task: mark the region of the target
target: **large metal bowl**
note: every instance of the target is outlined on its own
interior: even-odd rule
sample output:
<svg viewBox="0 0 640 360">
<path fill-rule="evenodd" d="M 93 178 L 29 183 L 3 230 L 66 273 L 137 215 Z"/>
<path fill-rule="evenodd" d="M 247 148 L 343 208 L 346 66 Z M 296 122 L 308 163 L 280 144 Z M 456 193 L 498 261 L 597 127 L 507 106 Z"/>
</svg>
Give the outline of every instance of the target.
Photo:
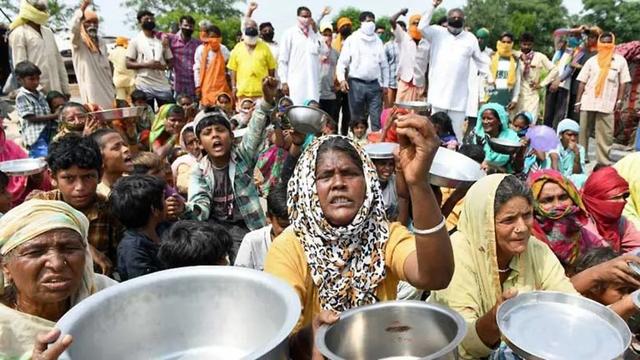
<svg viewBox="0 0 640 360">
<path fill-rule="evenodd" d="M 129 107 L 125 108 L 117 108 L 108 110 L 93 112 L 89 113 L 94 119 L 103 121 L 108 122 L 119 119 L 123 119 L 142 116 L 146 107 Z"/>
<path fill-rule="evenodd" d="M 626 323 L 615 313 L 607 307 L 584 297 L 556 292 L 545 292 L 537 291 L 519 295 L 501 304 L 497 312 L 497 324 L 509 347 L 518 355 L 526 359 L 566 360 L 575 359 L 597 359 L 602 360 L 621 359 L 631 342 L 631 333 Z"/>
<path fill-rule="evenodd" d="M 508 155 L 514 154 L 518 152 L 522 146 L 521 142 L 516 142 L 503 139 L 495 138 L 489 138 L 488 140 L 490 148 L 494 151 L 499 153 L 506 154 L 510 154 Z"/>
<path fill-rule="evenodd" d="M 321 326 L 317 332 L 315 342 L 321 353 L 330 360 L 340 360 L 344 359 L 355 360 L 395 358 L 400 359 L 457 359 L 457 347 L 466 334 L 466 325 L 462 317 L 454 311 L 445 307 L 420 301 L 390 301 L 356 308 L 342 313 L 338 322 L 330 326 Z"/>
<path fill-rule="evenodd" d="M 298 297 L 291 286 L 272 276 L 256 270 L 233 267 L 207 267 L 203 266 L 168 270 L 133 279 L 106 289 L 84 300 L 70 310 L 57 324 L 63 333 L 71 334 L 75 341 L 61 359 L 285 359 L 288 353 L 287 340 L 300 315 L 301 307 Z"/>
<path fill-rule="evenodd" d="M 460 153 L 443 147 L 439 147 L 429 171 L 430 175 L 430 183 L 437 186 L 449 188 L 454 188 L 462 184 L 470 185 L 487 175 L 481 168 L 480 164 L 468 157 Z"/>
<path fill-rule="evenodd" d="M 321 132 L 328 119 L 331 119 L 331 116 L 322 110 L 316 108 L 305 106 L 292 106 L 285 111 L 285 115 L 288 119 L 293 129 L 301 133 L 308 134 L 316 134 Z"/>
</svg>

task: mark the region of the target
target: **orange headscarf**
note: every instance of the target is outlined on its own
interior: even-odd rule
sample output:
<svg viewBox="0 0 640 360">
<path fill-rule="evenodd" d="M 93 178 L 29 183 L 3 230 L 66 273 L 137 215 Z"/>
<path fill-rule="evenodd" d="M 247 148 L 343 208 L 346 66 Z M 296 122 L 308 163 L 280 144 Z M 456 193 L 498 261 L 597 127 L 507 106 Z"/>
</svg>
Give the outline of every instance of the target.
<svg viewBox="0 0 640 360">
<path fill-rule="evenodd" d="M 418 41 L 422 39 L 422 35 L 420 30 L 418 29 L 417 25 L 412 25 L 415 20 L 420 21 L 421 17 L 421 15 L 417 14 L 410 16 L 408 30 L 409 34 L 414 40 Z"/>
<path fill-rule="evenodd" d="M 346 39 L 343 39 L 341 34 L 340 31 L 342 27 L 348 25 L 352 26 L 352 22 L 350 18 L 346 17 L 343 17 L 339 18 L 336 24 L 336 28 L 338 32 L 337 36 L 333 39 L 332 46 L 337 52 L 341 52 L 343 41 Z"/>
<path fill-rule="evenodd" d="M 202 97 L 201 103 L 206 106 L 215 106 L 218 95 L 224 92 L 229 93 L 230 91 L 226 79 L 226 69 L 224 57 L 220 51 L 221 45 L 221 37 L 213 37 L 209 38 L 203 33 L 200 39 L 203 44 L 203 51 L 200 60 L 200 85 Z M 214 52 L 213 62 L 207 65 L 208 55 L 210 51 Z"/>
<path fill-rule="evenodd" d="M 117 37 L 115 41 L 116 46 L 120 46 L 126 48 L 128 47 L 129 39 L 125 37 Z"/>
<path fill-rule="evenodd" d="M 598 54 L 597 55 L 597 59 L 600 70 L 597 82 L 595 88 L 595 93 L 596 97 L 601 97 L 607 77 L 610 69 L 613 56 L 615 49 L 615 35 L 611 34 L 612 38 L 612 43 L 602 43 L 601 41 L 602 35 L 600 35 L 597 45 Z"/>
<path fill-rule="evenodd" d="M 97 53 L 100 51 L 97 45 L 85 29 L 84 24 L 87 21 L 94 21 L 98 22 L 99 20 L 97 14 L 93 11 L 86 9 L 83 16 L 80 27 L 80 31 L 81 37 L 83 41 L 92 53 Z"/>
</svg>

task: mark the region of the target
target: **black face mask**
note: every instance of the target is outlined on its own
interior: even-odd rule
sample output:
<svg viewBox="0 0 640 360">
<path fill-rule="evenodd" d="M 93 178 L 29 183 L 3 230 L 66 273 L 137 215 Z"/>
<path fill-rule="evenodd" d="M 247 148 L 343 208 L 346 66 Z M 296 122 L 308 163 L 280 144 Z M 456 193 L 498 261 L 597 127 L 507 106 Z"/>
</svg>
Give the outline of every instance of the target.
<svg viewBox="0 0 640 360">
<path fill-rule="evenodd" d="M 462 28 L 464 25 L 464 20 L 461 18 L 449 18 L 447 19 L 447 23 L 450 27 L 457 28 Z"/>
<path fill-rule="evenodd" d="M 268 32 L 262 33 L 261 36 L 265 41 L 270 42 L 273 40 L 274 36 L 274 32 L 270 31 Z"/>
<path fill-rule="evenodd" d="M 155 29 L 156 25 L 157 24 L 153 21 L 148 21 L 143 23 L 142 24 L 142 29 L 149 31 L 151 31 Z"/>
<path fill-rule="evenodd" d="M 258 32 L 257 28 L 250 27 L 245 29 L 245 35 L 251 37 L 258 36 Z"/>
<path fill-rule="evenodd" d="M 345 38 L 347 37 L 352 33 L 352 29 L 348 27 L 342 27 L 344 28 L 340 29 L 340 33 L 344 39 Z"/>
<path fill-rule="evenodd" d="M 194 31 L 192 30 L 194 29 L 181 28 L 181 30 L 182 34 L 186 37 L 191 37 Z"/>
</svg>

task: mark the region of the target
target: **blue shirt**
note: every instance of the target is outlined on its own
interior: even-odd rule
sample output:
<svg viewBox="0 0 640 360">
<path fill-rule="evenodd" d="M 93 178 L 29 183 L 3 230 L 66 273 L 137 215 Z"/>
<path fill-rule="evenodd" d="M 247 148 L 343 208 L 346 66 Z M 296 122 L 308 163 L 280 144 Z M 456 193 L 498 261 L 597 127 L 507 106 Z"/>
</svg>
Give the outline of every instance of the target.
<svg viewBox="0 0 640 360">
<path fill-rule="evenodd" d="M 158 255 L 159 245 L 138 230 L 128 229 L 124 234 L 124 236 L 118 246 L 117 251 L 117 259 L 118 257 L 117 269 L 122 282 L 123 281 L 158 271 L 164 268 L 156 256 Z M 155 230 L 160 237 L 170 227 L 170 223 L 162 223 Z"/>
</svg>

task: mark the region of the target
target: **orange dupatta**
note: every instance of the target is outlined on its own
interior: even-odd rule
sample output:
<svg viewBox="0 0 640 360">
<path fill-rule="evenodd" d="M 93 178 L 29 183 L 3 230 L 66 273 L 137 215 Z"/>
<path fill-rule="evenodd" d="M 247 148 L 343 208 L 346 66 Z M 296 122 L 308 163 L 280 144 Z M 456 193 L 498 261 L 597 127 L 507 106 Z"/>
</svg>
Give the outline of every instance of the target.
<svg viewBox="0 0 640 360">
<path fill-rule="evenodd" d="M 203 44 L 203 50 L 200 61 L 200 85 L 202 97 L 201 101 L 202 105 L 208 106 L 212 106 L 216 104 L 217 97 L 221 92 L 231 93 L 226 78 L 226 67 L 224 58 L 220 52 L 221 42 L 221 37 L 210 38 L 200 37 Z M 210 51 L 214 51 L 214 57 L 212 63 L 207 66 L 208 55 Z"/>
<path fill-rule="evenodd" d="M 597 47 L 598 51 L 597 55 L 597 59 L 600 70 L 597 82 L 595 88 L 595 93 L 596 97 L 601 97 L 608 74 L 611 67 L 612 58 L 615 51 L 615 35 L 611 34 L 612 38 L 612 43 L 603 43 L 598 39 Z"/>
</svg>

